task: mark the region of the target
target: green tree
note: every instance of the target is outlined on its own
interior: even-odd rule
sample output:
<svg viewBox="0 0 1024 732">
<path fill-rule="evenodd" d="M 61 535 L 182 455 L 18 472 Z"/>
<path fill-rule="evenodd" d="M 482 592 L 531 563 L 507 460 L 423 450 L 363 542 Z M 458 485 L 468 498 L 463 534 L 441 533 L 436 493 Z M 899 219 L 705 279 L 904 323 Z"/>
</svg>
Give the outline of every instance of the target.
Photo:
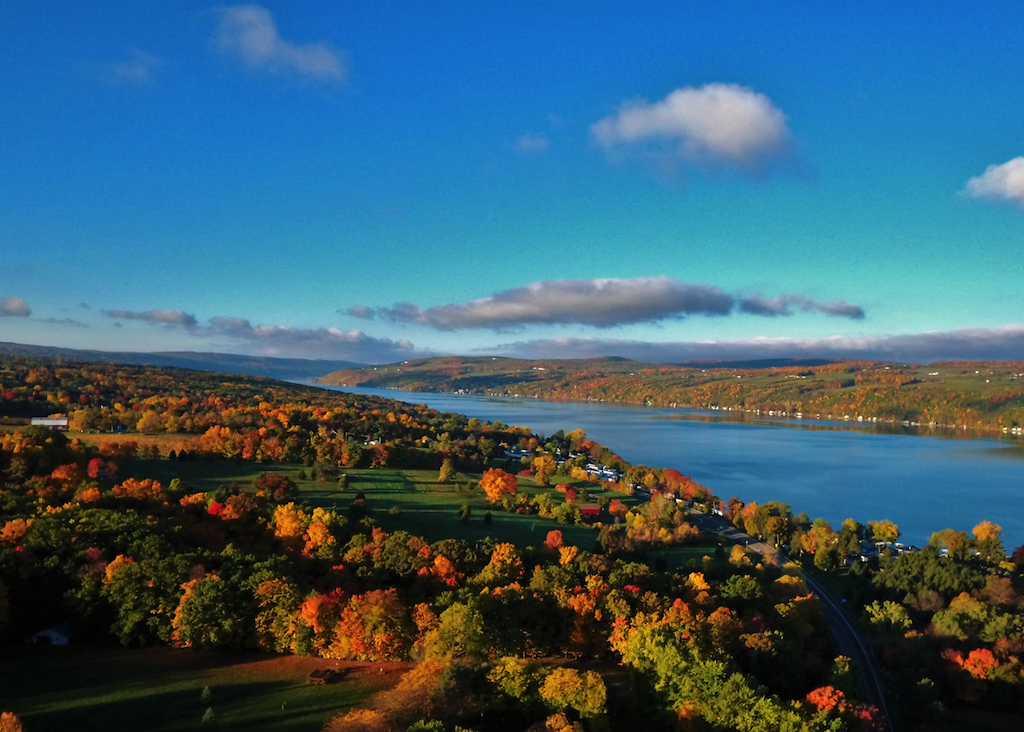
<svg viewBox="0 0 1024 732">
<path fill-rule="evenodd" d="M 428 632 L 423 643 L 427 657 L 434 658 L 454 658 L 466 656 L 483 656 L 487 650 L 483 619 L 475 604 L 467 604 L 456 602 L 440 614 L 438 627 Z"/>
<path fill-rule="evenodd" d="M 898 603 L 887 600 L 882 602 L 875 601 L 865 607 L 865 612 L 870 624 L 875 631 L 884 638 L 891 640 L 901 636 L 912 627 L 913 623 L 906 609 Z"/>
<path fill-rule="evenodd" d="M 245 648 L 248 644 L 247 632 L 250 621 L 242 613 L 246 604 L 242 594 L 234 583 L 211 575 L 195 582 L 184 594 L 173 619 L 174 637 L 179 643 L 201 649 Z"/>
</svg>

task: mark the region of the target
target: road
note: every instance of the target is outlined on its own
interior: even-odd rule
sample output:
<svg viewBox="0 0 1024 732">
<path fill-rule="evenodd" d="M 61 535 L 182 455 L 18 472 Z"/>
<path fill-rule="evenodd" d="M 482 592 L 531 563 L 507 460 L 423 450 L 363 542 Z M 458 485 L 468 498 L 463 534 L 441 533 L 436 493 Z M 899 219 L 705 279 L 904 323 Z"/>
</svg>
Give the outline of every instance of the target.
<svg viewBox="0 0 1024 732">
<path fill-rule="evenodd" d="M 859 632 L 837 602 L 829 595 L 819 583 L 805 573 L 801 574 L 811 592 L 818 596 L 829 628 L 829 633 L 835 649 L 839 654 L 849 657 L 856 665 L 858 678 L 864 701 L 876 707 L 880 712 L 885 732 L 894 732 L 886 700 L 885 688 L 882 676 L 873 656 L 868 650 Z M 728 541 L 746 546 L 750 550 L 765 556 L 774 555 L 783 563 L 791 560 L 772 547 L 740 531 L 734 526 L 723 519 L 698 513 L 690 513 L 691 519 L 700 529 L 716 534 L 721 533 Z"/>
</svg>

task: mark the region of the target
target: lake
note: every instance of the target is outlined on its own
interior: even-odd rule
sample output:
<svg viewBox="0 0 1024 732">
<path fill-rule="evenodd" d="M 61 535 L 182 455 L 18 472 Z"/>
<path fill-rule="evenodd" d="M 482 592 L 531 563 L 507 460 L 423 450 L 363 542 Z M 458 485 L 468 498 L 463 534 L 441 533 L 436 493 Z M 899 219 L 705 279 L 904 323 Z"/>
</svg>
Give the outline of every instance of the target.
<svg viewBox="0 0 1024 732">
<path fill-rule="evenodd" d="M 1024 450 L 1019 440 L 960 439 L 885 433 L 872 426 L 853 423 L 761 418 L 724 412 L 622 406 L 604 403 L 562 403 L 537 400 L 323 386 L 345 392 L 374 394 L 486 420 L 527 427 L 544 435 L 581 428 L 591 437 L 633 464 L 676 469 L 702 483 L 723 499 L 735 495 L 745 501 L 781 501 L 813 518 L 823 517 L 836 528 L 846 517 L 861 521 L 889 519 L 898 524 L 905 542 L 923 546 L 933 532 L 948 527 L 968 531 L 985 518 L 1002 525 L 1004 546 L 1010 551 L 1024 543 Z"/>
</svg>

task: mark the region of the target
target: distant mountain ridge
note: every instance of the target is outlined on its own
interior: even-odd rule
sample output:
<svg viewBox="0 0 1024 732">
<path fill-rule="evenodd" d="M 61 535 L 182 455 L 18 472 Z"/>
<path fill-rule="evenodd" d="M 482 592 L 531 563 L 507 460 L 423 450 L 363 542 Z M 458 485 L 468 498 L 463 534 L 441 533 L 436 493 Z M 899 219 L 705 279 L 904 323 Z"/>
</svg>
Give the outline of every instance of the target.
<svg viewBox="0 0 1024 732">
<path fill-rule="evenodd" d="M 342 369 L 361 368 L 364 364 L 349 361 L 333 360 L 266 357 L 210 352 L 116 352 L 52 347 L 0 342 L 0 355 L 29 356 L 42 358 L 125 363 L 139 365 L 165 366 L 224 373 L 266 377 L 285 380 L 309 379 L 321 376 L 326 373 Z"/>
</svg>

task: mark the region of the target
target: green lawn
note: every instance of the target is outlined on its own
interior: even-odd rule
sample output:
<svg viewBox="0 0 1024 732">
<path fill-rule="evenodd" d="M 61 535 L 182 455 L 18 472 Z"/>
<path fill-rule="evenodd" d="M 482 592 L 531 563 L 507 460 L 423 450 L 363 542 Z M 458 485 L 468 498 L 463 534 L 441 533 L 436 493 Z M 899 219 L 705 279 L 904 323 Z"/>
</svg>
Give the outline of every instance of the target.
<svg viewBox="0 0 1024 732">
<path fill-rule="evenodd" d="M 348 676 L 326 686 L 308 686 L 304 676 L 313 668 L 333 666 L 331 661 L 237 653 L 200 653 L 185 649 L 151 648 L 135 650 L 73 646 L 62 648 L 15 647 L 4 650 L 5 657 L 0 666 L 0 709 L 17 713 L 28 732 L 66 732 L 82 730 L 167 732 L 199 729 L 208 707 L 214 710 L 217 730 L 245 730 L 249 732 L 317 732 L 328 719 L 358 704 L 380 686 L 375 670 L 347 670 Z M 213 694 L 208 702 L 200 698 L 207 685 Z"/>
<path fill-rule="evenodd" d="M 300 465 L 206 460 L 173 461 L 162 459 L 123 461 L 118 477 L 155 478 L 165 485 L 177 477 L 189 492 L 212 491 L 236 481 L 248 489 L 260 472 L 274 471 L 284 474 L 296 481 L 302 499 L 312 505 L 346 510 L 358 491 L 364 493 L 372 516 L 386 531 L 404 530 L 432 541 L 448 538 L 459 538 L 471 541 L 488 537 L 522 546 L 540 546 L 550 530 L 562 530 L 564 542 L 590 549 L 596 540 L 597 531 L 582 526 L 564 525 L 533 515 L 511 514 L 499 509 L 492 510 L 492 524 L 483 523 L 488 509 L 484 492 L 477 484 L 481 475 L 459 474 L 445 485 L 437 481 L 437 471 L 380 468 L 344 470 L 349 478 L 349 488 L 344 493 L 338 490 L 336 481 L 299 480 Z M 531 479 L 520 479 L 520 491 L 531 496 L 547 490 L 557 502 L 563 498 L 553 487 L 538 486 Z M 593 501 L 602 496 L 618 498 L 630 505 L 636 501 L 619 494 L 599 489 L 591 492 Z M 462 504 L 470 504 L 472 511 L 471 519 L 465 522 L 457 516 Z M 580 481 L 565 479 L 570 485 L 595 487 Z M 400 510 L 396 516 L 390 512 L 395 505 Z"/>
<path fill-rule="evenodd" d="M 212 491 L 236 481 L 246 488 L 251 488 L 255 478 L 260 472 L 277 471 L 294 478 L 300 466 L 280 464 L 268 465 L 252 462 L 221 460 L 208 461 L 204 460 L 174 461 L 165 459 L 157 460 L 127 460 L 119 463 L 118 479 L 129 477 L 158 479 L 165 487 L 173 478 L 179 478 L 185 488 L 191 492 L 205 492 Z"/>
<path fill-rule="evenodd" d="M 563 541 L 589 549 L 594 544 L 597 534 L 595 530 L 580 526 L 564 525 L 537 516 L 507 513 L 500 509 L 492 510 L 492 524 L 484 523 L 484 516 L 488 509 L 484 492 L 476 484 L 480 477 L 460 474 L 448 484 L 437 483 L 437 471 L 374 469 L 370 470 L 348 470 L 349 489 L 341 493 L 332 485 L 310 481 L 299 481 L 302 498 L 311 504 L 346 509 L 358 491 L 364 493 L 372 516 L 386 531 L 404 530 L 432 541 L 448 538 L 474 540 L 489 537 L 514 543 L 519 546 L 540 546 L 550 530 L 558 529 L 563 532 Z M 548 489 L 558 501 L 562 497 L 551 488 L 543 488 L 521 480 L 521 491 L 531 495 Z M 467 503 L 473 511 L 469 521 L 462 521 L 458 515 L 460 507 Z M 464 488 L 467 482 L 475 486 L 471 491 Z M 392 515 L 391 509 L 397 506 L 400 512 Z"/>
<path fill-rule="evenodd" d="M 659 556 L 664 557 L 667 571 L 677 571 L 684 568 L 688 562 L 694 561 L 700 566 L 704 556 L 714 557 L 715 551 L 719 543 L 713 539 L 707 539 L 697 544 L 680 546 L 663 549 L 652 547 L 648 550 L 648 560 L 652 562 Z M 731 548 L 727 546 L 726 555 Z"/>
</svg>

